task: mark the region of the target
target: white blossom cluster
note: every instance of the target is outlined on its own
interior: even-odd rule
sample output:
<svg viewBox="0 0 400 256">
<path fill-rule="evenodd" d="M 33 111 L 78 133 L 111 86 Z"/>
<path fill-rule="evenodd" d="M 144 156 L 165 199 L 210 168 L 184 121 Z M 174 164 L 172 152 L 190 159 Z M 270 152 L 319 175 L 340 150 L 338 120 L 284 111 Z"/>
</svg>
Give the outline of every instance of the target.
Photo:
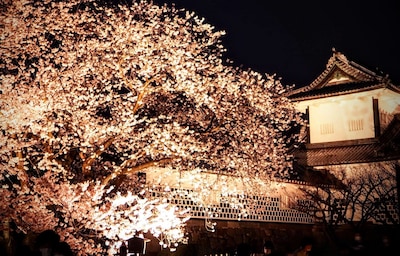
<svg viewBox="0 0 400 256">
<path fill-rule="evenodd" d="M 38 232 L 45 228 L 56 228 L 83 256 L 101 249 L 90 236 L 101 237 L 114 241 L 123 235 L 117 232 L 124 230 L 139 232 L 150 231 L 157 234 L 181 230 L 184 218 L 176 214 L 169 231 L 158 226 L 173 208 L 161 202 L 149 202 L 128 192 L 127 185 L 135 174 L 153 166 L 169 167 L 181 171 L 200 170 L 268 181 L 276 175 L 285 176 L 290 168 L 291 157 L 288 153 L 288 144 L 296 138 L 287 133 L 292 126 L 301 122 L 301 118 L 283 93 L 288 89 L 272 76 L 230 66 L 223 61 L 224 48 L 220 39 L 224 34 L 191 13 L 165 6 L 160 7 L 148 1 L 135 1 L 131 3 L 111 6 L 95 0 L 76 0 L 62 1 L 6 0 L 0 8 L 0 180 L 1 217 L 10 218 L 23 230 Z M 123 198 L 132 200 L 123 204 L 126 208 L 113 206 Z"/>
</svg>

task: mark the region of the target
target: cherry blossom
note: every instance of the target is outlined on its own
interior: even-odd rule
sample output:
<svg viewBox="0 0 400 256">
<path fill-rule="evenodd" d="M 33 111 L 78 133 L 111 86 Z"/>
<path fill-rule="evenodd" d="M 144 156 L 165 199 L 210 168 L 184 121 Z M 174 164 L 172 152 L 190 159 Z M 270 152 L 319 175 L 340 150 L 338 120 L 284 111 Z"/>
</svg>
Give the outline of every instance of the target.
<svg viewBox="0 0 400 256">
<path fill-rule="evenodd" d="M 80 254 L 87 255 L 105 251 L 114 252 L 118 241 L 142 232 L 151 232 L 156 236 L 169 237 L 177 242 L 184 242 L 184 224 L 190 216 L 167 201 L 152 200 L 146 196 L 146 188 L 137 178 L 137 174 L 153 168 L 164 168 L 166 176 L 170 170 L 181 172 L 194 171 L 246 178 L 250 189 L 255 190 L 259 186 L 251 186 L 252 182 L 267 184 L 276 176 L 286 177 L 291 167 L 291 158 L 287 147 L 298 138 L 290 130 L 302 121 L 291 102 L 282 95 L 291 88 L 283 85 L 274 76 L 237 68 L 223 58 L 225 50 L 220 41 L 225 32 L 216 30 L 193 13 L 165 6 L 158 6 L 148 1 L 136 1 L 119 5 L 88 0 L 50 1 L 17 0 L 4 2 L 1 7 L 0 22 L 0 130 L 0 193 L 2 202 L 0 216 L 12 220 L 23 232 L 39 232 L 45 229 L 54 229 Z M 171 223 L 167 228 L 162 224 Z"/>
</svg>

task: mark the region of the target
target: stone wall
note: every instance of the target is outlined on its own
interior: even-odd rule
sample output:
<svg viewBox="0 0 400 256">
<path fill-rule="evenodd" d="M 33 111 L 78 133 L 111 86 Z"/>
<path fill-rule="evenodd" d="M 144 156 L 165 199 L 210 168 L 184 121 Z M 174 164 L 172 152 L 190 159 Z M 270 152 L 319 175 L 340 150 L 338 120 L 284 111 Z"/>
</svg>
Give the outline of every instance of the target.
<svg viewBox="0 0 400 256">
<path fill-rule="evenodd" d="M 313 229 L 313 225 L 286 224 L 274 223 L 239 221 L 217 221 L 215 232 L 210 232 L 205 230 L 204 220 L 194 219 L 187 222 L 187 229 L 189 236 L 189 244 L 185 246 L 179 246 L 177 252 L 171 254 L 166 250 L 160 253 L 160 246 L 152 242 L 148 244 L 147 255 L 189 255 L 193 256 L 216 255 L 234 255 L 235 251 L 240 244 L 247 243 L 256 252 L 262 252 L 262 248 L 264 241 L 269 240 L 273 241 L 277 249 L 283 252 L 291 252 L 300 245 L 302 238 L 307 237 L 312 237 Z"/>
<path fill-rule="evenodd" d="M 191 219 L 187 224 L 187 229 L 189 236 L 189 245 L 179 245 L 176 252 L 172 253 L 167 249 L 161 250 L 156 240 L 153 239 L 148 245 L 148 249 L 146 255 L 153 256 L 206 256 L 233 256 L 235 251 L 240 244 L 245 243 L 249 244 L 254 252 L 261 252 L 264 241 L 271 240 L 279 251 L 285 255 L 292 252 L 301 245 L 303 238 L 311 238 L 313 241 L 313 247 L 314 255 L 327 256 L 350 255 L 349 247 L 353 241 L 355 231 L 353 226 L 345 225 L 339 227 L 336 231 L 340 241 L 340 244 L 333 244 L 325 235 L 323 227 L 317 224 L 301 224 L 279 223 L 254 222 L 244 221 L 226 221 L 218 220 L 215 232 L 210 232 L 206 231 L 204 220 L 196 219 Z M 377 249 L 384 234 L 390 238 L 392 245 L 400 244 L 400 234 L 399 227 L 394 225 L 387 226 L 367 224 L 360 232 L 363 238 L 364 243 L 372 252 Z M 369 254 L 372 255 L 380 255 L 378 254 Z"/>
</svg>

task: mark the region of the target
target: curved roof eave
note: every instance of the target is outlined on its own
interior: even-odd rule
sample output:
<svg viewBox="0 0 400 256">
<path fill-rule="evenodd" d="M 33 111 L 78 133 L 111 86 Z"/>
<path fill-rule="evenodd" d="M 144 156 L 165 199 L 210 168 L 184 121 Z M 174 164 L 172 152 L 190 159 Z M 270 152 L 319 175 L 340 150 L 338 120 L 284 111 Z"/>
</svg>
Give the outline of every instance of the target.
<svg viewBox="0 0 400 256">
<path fill-rule="evenodd" d="M 354 62 L 350 61 L 341 53 L 334 50 L 332 57 L 329 59 L 325 69 L 310 85 L 288 92 L 287 96 L 291 99 L 296 101 L 315 98 L 328 97 L 350 93 L 358 92 L 380 88 L 387 88 L 400 93 L 400 88 L 393 85 L 390 81 L 387 76 L 380 75 Z M 329 91 L 329 93 L 320 93 L 324 91 Z"/>
</svg>

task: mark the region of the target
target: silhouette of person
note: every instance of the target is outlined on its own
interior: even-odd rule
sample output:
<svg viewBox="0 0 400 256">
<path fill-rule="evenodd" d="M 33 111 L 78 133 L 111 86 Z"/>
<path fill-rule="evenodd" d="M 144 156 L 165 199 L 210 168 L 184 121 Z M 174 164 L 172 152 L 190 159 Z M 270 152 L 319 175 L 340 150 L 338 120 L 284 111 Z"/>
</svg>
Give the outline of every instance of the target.
<svg viewBox="0 0 400 256">
<path fill-rule="evenodd" d="M 247 243 L 242 243 L 238 245 L 237 250 L 237 256 L 250 256 L 251 254 L 251 248 L 249 244 Z"/>
<path fill-rule="evenodd" d="M 265 242 L 263 246 L 263 255 L 266 256 L 278 256 L 282 254 L 279 254 L 274 245 L 272 242 L 272 241 L 269 240 Z"/>
<path fill-rule="evenodd" d="M 301 246 L 293 252 L 292 256 L 307 256 L 311 255 L 312 248 L 313 246 L 313 242 L 311 238 L 307 237 L 304 237 L 301 242 Z"/>
<path fill-rule="evenodd" d="M 119 256 L 126 256 L 127 254 L 127 247 L 125 242 L 123 240 L 119 250 Z"/>
<path fill-rule="evenodd" d="M 35 242 L 35 249 L 36 255 L 45 256 L 52 256 L 53 254 L 54 249 L 60 241 L 60 237 L 55 231 L 51 230 L 45 230 L 38 235 Z"/>
<path fill-rule="evenodd" d="M 351 255 L 355 255 L 353 256 L 359 255 L 363 255 L 365 250 L 365 247 L 363 243 L 361 234 L 359 233 L 355 233 L 353 243 L 350 249 L 351 249 Z"/>
<path fill-rule="evenodd" d="M 393 247 L 388 236 L 387 235 L 383 235 L 382 237 L 380 246 L 378 246 L 378 249 L 375 255 L 384 255 L 386 256 L 397 255 L 398 252 L 399 251 L 394 248 Z"/>
<path fill-rule="evenodd" d="M 68 243 L 64 242 L 60 242 L 56 244 L 53 250 L 53 256 L 72 256 L 74 255 Z"/>
</svg>

